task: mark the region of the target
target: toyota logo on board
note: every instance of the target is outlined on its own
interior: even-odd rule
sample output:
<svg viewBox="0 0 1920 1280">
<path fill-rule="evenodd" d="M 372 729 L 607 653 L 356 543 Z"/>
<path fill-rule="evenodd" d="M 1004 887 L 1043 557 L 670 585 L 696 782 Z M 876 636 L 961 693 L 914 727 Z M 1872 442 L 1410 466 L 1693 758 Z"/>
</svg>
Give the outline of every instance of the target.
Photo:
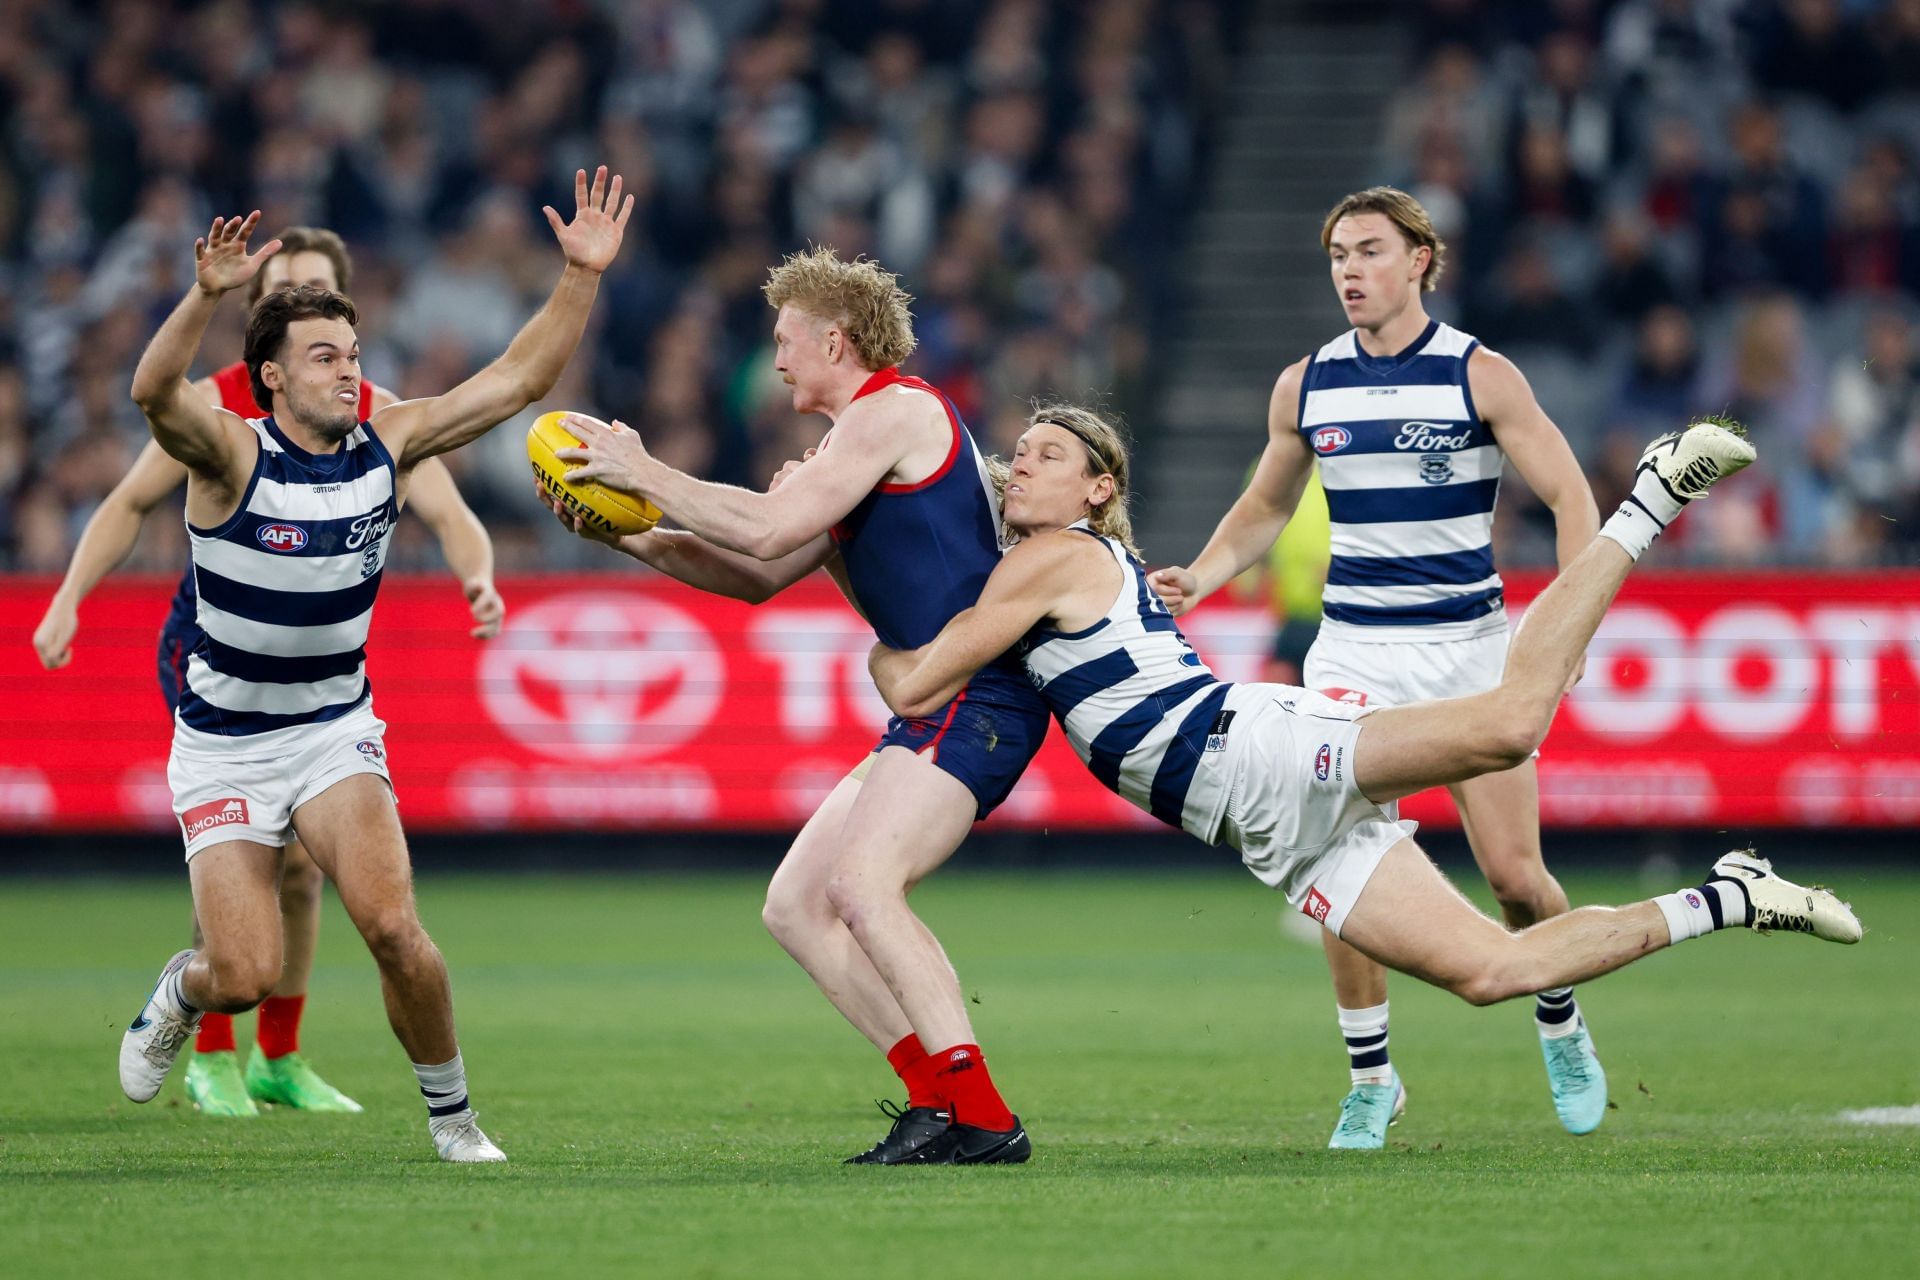
<svg viewBox="0 0 1920 1280">
<path fill-rule="evenodd" d="M 664 754 L 698 736 L 708 725 L 724 693 L 725 662 L 705 627 L 688 613 L 655 599 L 596 589 L 553 596 L 511 614 L 505 632 L 486 648 L 479 665 L 479 693 L 490 715 L 507 738 L 532 751 L 567 761 L 629 759 Z"/>
</svg>

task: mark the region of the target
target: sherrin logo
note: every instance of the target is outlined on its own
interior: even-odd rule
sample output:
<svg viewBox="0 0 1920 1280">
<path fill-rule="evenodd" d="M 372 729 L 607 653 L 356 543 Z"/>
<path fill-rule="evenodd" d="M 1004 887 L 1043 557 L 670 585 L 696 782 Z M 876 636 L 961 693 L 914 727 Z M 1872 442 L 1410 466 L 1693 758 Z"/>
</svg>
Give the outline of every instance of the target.
<svg viewBox="0 0 1920 1280">
<path fill-rule="evenodd" d="M 301 526 L 285 523 L 272 523 L 261 526 L 256 533 L 256 540 L 268 550 L 280 553 L 289 553 L 299 551 L 307 545 L 309 539 L 306 531 Z"/>
<path fill-rule="evenodd" d="M 1323 742 L 1316 753 L 1314 771 L 1317 780 L 1326 781 L 1330 773 L 1331 755 L 1330 744 Z"/>
<path fill-rule="evenodd" d="M 1316 453 L 1324 455 L 1335 453 L 1347 446 L 1352 440 L 1351 432 L 1341 426 L 1326 426 L 1316 429 L 1311 436 L 1312 446 Z"/>
</svg>

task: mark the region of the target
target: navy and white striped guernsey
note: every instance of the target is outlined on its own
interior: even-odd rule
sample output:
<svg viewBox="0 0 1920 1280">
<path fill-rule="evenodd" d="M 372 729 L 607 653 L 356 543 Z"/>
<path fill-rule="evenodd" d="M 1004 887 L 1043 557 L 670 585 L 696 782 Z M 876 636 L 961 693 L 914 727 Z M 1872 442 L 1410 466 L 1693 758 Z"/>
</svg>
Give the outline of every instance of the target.
<svg viewBox="0 0 1920 1280">
<path fill-rule="evenodd" d="M 216 529 L 188 525 L 201 638 L 187 664 L 187 687 L 177 714 L 186 726 L 211 735 L 245 736 L 338 718 L 370 698 L 363 651 L 397 510 L 393 459 L 366 421 L 358 425 L 335 454 L 311 454 L 292 442 L 270 418 L 247 420 L 261 443 L 252 477 L 234 515 Z"/>
<path fill-rule="evenodd" d="M 1298 430 L 1317 458 L 1331 522 L 1331 560 L 1323 600 L 1323 635 L 1340 640 L 1464 639 L 1500 631 L 1506 626 L 1501 580 L 1494 568 L 1490 530 L 1505 456 L 1474 408 L 1467 370 L 1477 339 L 1434 320 L 1414 343 L 1397 355 L 1375 358 L 1361 349 L 1353 330 L 1330 342 L 1310 358 L 1303 381 Z"/>
<path fill-rule="evenodd" d="M 1085 629 L 1068 634 L 1037 627 L 1021 643 L 1019 656 L 1076 753 L 1103 785 L 1165 822 L 1214 843 L 1229 795 L 1221 751 L 1207 749 L 1232 686 L 1217 679 L 1188 644 L 1161 600 L 1147 583 L 1145 567 L 1117 542 L 1078 524 L 1070 527 L 1102 542 L 1123 570 L 1123 582 L 1104 618 Z"/>
</svg>

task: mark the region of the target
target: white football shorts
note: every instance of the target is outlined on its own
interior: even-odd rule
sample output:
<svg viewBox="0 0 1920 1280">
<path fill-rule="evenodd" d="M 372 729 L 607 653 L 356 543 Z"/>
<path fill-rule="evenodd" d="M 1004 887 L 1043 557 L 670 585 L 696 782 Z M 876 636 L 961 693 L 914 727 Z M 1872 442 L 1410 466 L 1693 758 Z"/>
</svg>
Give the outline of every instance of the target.
<svg viewBox="0 0 1920 1280">
<path fill-rule="evenodd" d="M 174 810 L 183 832 L 186 860 L 211 844 L 244 839 L 270 846 L 283 846 L 294 839 L 292 816 L 297 809 L 343 779 L 361 773 L 374 773 L 391 784 L 384 744 L 385 724 L 373 713 L 370 700 L 334 720 L 240 737 L 205 734 L 176 720 L 168 771 Z"/>
<path fill-rule="evenodd" d="M 1264 883 L 1283 892 L 1288 902 L 1338 935 L 1347 916 L 1386 851 L 1411 833 L 1393 815 L 1361 794 L 1353 778 L 1354 746 L 1361 732 L 1360 720 L 1374 708 L 1334 700 L 1309 690 L 1274 684 L 1237 685 L 1236 691 L 1260 696 L 1237 701 L 1236 715 L 1226 730 L 1230 791 L 1217 839 L 1238 849 L 1247 868 Z"/>
<path fill-rule="evenodd" d="M 1307 687 L 1337 697 L 1347 693 L 1362 695 L 1364 705 L 1406 705 L 1416 702 L 1465 696 L 1486 691 L 1500 683 L 1510 641 L 1510 631 L 1503 629 L 1469 639 L 1365 642 L 1331 638 L 1323 631 L 1307 653 L 1302 676 Z"/>
</svg>

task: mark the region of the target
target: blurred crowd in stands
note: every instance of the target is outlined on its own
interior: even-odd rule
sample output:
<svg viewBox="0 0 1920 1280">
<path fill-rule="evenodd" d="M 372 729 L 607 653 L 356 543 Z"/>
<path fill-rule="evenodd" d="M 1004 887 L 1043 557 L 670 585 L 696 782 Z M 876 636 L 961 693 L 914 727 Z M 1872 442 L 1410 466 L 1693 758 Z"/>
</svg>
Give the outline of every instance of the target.
<svg viewBox="0 0 1920 1280">
<path fill-rule="evenodd" d="M 1410 189 L 1431 210 L 1454 258 L 1433 309 L 1516 360 L 1586 463 L 1604 509 L 1624 491 L 1643 439 L 1690 413 L 1726 411 L 1751 425 L 1762 461 L 1703 505 L 1667 552 L 1716 561 L 1842 565 L 1913 561 L 1920 549 L 1920 154 L 1920 0 L 1420 0 L 1410 42 L 1416 64 L 1389 106 L 1379 177 Z M 1507 532 L 1524 557 L 1551 561 L 1550 525 L 1522 520 Z"/>
<path fill-rule="evenodd" d="M 1032 395 L 1096 395 L 1126 411 L 1143 407 L 1152 343 L 1171 312 L 1172 260 L 1230 68 L 1229 48 L 1242 6 L 1232 0 L 438 0 L 312 3 L 233 0 L 7 0 L 0 8 L 0 569 L 59 572 L 86 517 L 148 437 L 126 391 L 142 344 L 192 281 L 191 243 L 214 216 L 262 208 L 261 240 L 284 224 L 330 225 L 352 245 L 366 376 L 405 397 L 443 392 L 498 353 L 548 292 L 561 264 L 539 206 L 570 210 L 573 170 L 607 161 L 639 200 L 621 257 L 603 283 L 593 331 L 548 403 L 628 420 L 663 458 L 710 478 L 756 486 L 820 435 L 822 421 L 796 419 L 771 364 L 771 314 L 759 291 L 768 266 L 809 241 L 879 258 L 917 295 L 917 372 L 947 389 L 987 447 L 1007 449 Z M 562 532 L 534 501 L 518 422 L 449 459 L 468 499 L 493 530 L 503 569 L 611 562 Z M 151 520 L 133 567 L 175 571 L 185 556 L 177 518 Z M 244 307 L 230 299 L 209 337 L 198 374 L 239 358 Z M 407 521 L 394 564 L 434 564 L 430 539 Z"/>
<path fill-rule="evenodd" d="M 335 227 L 353 245 L 367 376 L 406 397 L 445 391 L 498 352 L 548 290 L 560 262 L 538 207 L 568 207 L 572 171 L 606 160 L 640 204 L 585 345 L 549 403 L 626 419 L 674 464 L 719 480 L 756 486 L 821 431 L 792 414 L 770 360 L 764 270 L 808 241 L 880 258 L 917 294 L 918 372 L 946 388 L 988 448 L 1007 449 L 1032 396 L 1095 396 L 1150 426 L 1153 350 L 1178 310 L 1177 255 L 1250 0 L 405 0 L 360 4 L 179 0 L 10 0 L 0 8 L 0 569 L 58 572 L 87 516 L 147 437 L 126 392 L 141 345 L 191 281 L 190 243 L 214 214 L 263 209 L 263 232 L 296 222 Z M 1433 310 L 1516 359 L 1587 465 L 1604 507 L 1623 491 L 1643 438 L 1691 413 L 1724 410 L 1751 424 L 1763 462 L 1687 523 L 1667 553 L 1714 561 L 1849 564 L 1913 561 L 1920 547 L 1920 0 L 1411 0 L 1407 32 L 1415 65 L 1390 101 L 1377 176 L 1419 196 L 1453 249 Z M 450 460 L 510 568 L 599 561 L 545 519 L 531 496 L 517 423 Z M 1502 524 L 1508 562 L 1551 562 L 1551 525 L 1523 502 Z M 135 566 L 170 570 L 185 554 L 176 521 L 153 520 Z M 201 373 L 238 357 L 243 307 L 231 301 L 207 339 Z M 434 563 L 429 539 L 409 523 L 395 554 L 402 568 Z"/>
</svg>

